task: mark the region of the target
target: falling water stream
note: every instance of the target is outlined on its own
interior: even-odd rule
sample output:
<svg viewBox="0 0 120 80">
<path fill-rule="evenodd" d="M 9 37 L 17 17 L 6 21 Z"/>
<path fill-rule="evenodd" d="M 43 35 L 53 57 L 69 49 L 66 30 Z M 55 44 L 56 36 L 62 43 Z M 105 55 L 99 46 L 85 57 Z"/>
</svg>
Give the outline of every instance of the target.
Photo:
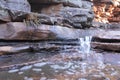
<svg viewBox="0 0 120 80">
<path fill-rule="evenodd" d="M 44 58 L 44 59 L 43 61 L 34 63 L 26 66 L 18 67 L 19 68 L 14 67 L 9 70 L 5 71 L 1 71 L 0 74 L 0 80 L 119 80 L 120 78 L 119 79 L 120 72 L 119 68 L 116 68 L 110 64 L 109 64 L 104 63 L 104 56 L 100 53 L 95 53 L 95 52 L 91 50 L 91 45 L 90 45 L 92 38 L 91 36 L 86 36 L 83 38 L 79 38 L 78 40 L 79 46 L 77 47 L 73 47 L 69 45 L 64 45 L 62 49 L 58 52 L 60 53 L 56 55 Z M 48 59 L 46 60 L 45 60 L 46 58 Z"/>
</svg>

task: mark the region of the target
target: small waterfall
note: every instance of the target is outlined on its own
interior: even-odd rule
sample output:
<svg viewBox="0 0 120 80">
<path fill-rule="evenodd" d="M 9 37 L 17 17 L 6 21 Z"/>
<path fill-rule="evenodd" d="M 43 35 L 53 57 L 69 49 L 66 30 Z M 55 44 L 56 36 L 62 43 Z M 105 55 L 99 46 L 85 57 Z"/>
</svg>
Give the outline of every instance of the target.
<svg viewBox="0 0 120 80">
<path fill-rule="evenodd" d="M 83 62 L 81 64 L 81 70 L 83 74 L 85 74 L 87 70 L 87 66 L 88 67 L 92 66 L 91 67 L 93 66 L 97 68 L 102 69 L 106 66 L 104 66 L 103 55 L 100 53 L 95 53 L 91 51 L 91 45 L 90 45 L 92 38 L 92 36 L 86 36 L 83 38 L 79 38 L 79 40 L 80 48 L 79 46 L 80 50 L 79 53 L 81 53 L 83 60 Z"/>
<path fill-rule="evenodd" d="M 89 54 L 90 52 L 90 48 L 91 48 L 90 44 L 92 39 L 92 36 L 85 36 L 85 38 L 79 38 L 80 47 L 80 51 L 84 54 Z"/>
</svg>

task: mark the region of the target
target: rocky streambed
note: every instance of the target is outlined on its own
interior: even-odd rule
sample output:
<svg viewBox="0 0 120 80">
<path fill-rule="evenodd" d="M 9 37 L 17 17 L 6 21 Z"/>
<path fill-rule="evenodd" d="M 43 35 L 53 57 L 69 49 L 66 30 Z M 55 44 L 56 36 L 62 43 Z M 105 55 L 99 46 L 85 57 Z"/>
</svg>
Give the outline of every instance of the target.
<svg viewBox="0 0 120 80">
<path fill-rule="evenodd" d="M 105 23 L 93 22 L 95 15 L 93 9 L 93 2 L 97 2 L 96 0 L 90 1 L 92 0 L 63 0 L 59 1 L 53 0 L 43 0 L 45 1 L 39 0 L 1 0 L 0 3 L 0 60 L 0 80 L 119 80 L 120 70 L 120 53 L 119 55 L 120 49 L 120 27 L 119 20 L 116 21 L 119 23 Z M 79 38 L 82 38 L 86 36 L 92 36 L 93 38 L 91 44 L 91 48 L 90 54 L 87 58 L 82 53 L 80 49 L 80 43 Z M 119 6 L 117 6 L 115 12 L 117 9 L 117 13 L 113 16 L 118 15 L 119 11 Z M 106 0 L 99 4 L 107 4 Z M 110 1 L 107 2 L 113 5 L 114 3 Z M 116 2 L 119 4 L 119 1 Z"/>
<path fill-rule="evenodd" d="M 10 48 L 9 51 L 4 52 L 0 52 L 3 53 L 8 53 L 8 55 L 4 55 L 0 56 L 0 65 L 1 63 L 0 68 L 1 72 L 0 73 L 0 79 L 5 80 L 30 80 L 67 80 L 65 79 L 72 80 L 104 80 L 108 79 L 113 80 L 118 80 L 120 79 L 119 74 L 120 76 L 120 58 L 119 60 L 120 55 L 118 51 L 116 53 L 115 51 L 117 50 L 111 50 L 111 48 L 109 48 L 111 51 L 99 47 L 97 46 L 103 46 L 107 44 L 102 45 L 103 42 L 98 37 L 94 36 L 92 41 L 91 46 L 92 47 L 90 53 L 92 53 L 92 54 L 89 58 L 85 59 L 84 59 L 82 54 L 80 50 L 80 46 L 79 39 L 73 39 L 65 40 L 61 39 L 57 40 L 41 41 L 30 42 L 26 41 L 18 42 L 12 41 L 14 42 L 1 42 L 0 45 L 7 48 L 12 47 L 12 50 Z M 112 40 L 114 44 L 114 41 L 115 39 Z M 10 51 L 14 51 L 12 52 L 8 52 Z M 106 43 L 109 44 L 109 43 L 110 42 Z M 119 41 L 115 42 L 116 43 Z"/>
</svg>

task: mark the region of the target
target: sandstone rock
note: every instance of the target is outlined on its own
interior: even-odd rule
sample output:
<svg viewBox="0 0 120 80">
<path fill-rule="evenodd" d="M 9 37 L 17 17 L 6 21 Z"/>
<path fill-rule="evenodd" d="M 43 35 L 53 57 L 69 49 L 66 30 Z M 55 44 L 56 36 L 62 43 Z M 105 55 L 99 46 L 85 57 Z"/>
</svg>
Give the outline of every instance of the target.
<svg viewBox="0 0 120 80">
<path fill-rule="evenodd" d="M 102 32 L 98 34 L 93 37 L 96 38 L 99 40 L 107 40 L 108 42 L 112 41 L 116 41 L 114 40 L 119 41 L 120 41 L 120 31 L 119 30 L 117 31 L 108 31 L 102 30 L 104 31 L 100 31 Z"/>
<path fill-rule="evenodd" d="M 17 19 L 17 18 L 26 14 L 30 12 L 31 11 L 29 3 L 28 4 L 27 0 L 10 0 L 4 1 L 6 0 L 1 0 L 0 3 L 0 20 L 5 21 L 11 21 Z"/>
<path fill-rule="evenodd" d="M 11 21 L 11 18 L 8 12 L 8 10 L 1 8 L 0 9 L 0 20 L 5 21 Z"/>
<path fill-rule="evenodd" d="M 53 25 L 55 26 L 45 25 L 42 24 L 38 26 L 27 26 L 23 23 L 18 22 L 14 22 L 14 23 L 1 24 L 0 27 L 0 39 L 5 40 L 43 40 L 48 39 L 46 40 L 51 39 L 76 39 L 80 37 L 82 37 L 86 35 L 92 35 L 95 33 L 91 30 L 87 31 L 81 30 L 70 28 L 65 27 L 61 26 Z"/>
<path fill-rule="evenodd" d="M 94 17 L 94 13 L 90 10 L 92 9 L 75 8 L 67 7 L 63 7 L 62 4 L 59 4 L 57 5 L 48 6 L 48 7 L 42 9 L 41 12 L 43 14 L 50 15 L 48 16 L 53 16 L 55 20 L 56 19 L 59 20 L 55 22 L 58 24 L 59 24 L 63 25 L 66 24 L 70 26 L 73 26 L 75 28 L 81 28 L 90 27 L 91 25 L 91 23 Z"/>
<path fill-rule="evenodd" d="M 118 51 L 119 53 L 120 49 L 120 43 L 110 43 L 98 42 L 94 42 L 93 44 L 94 48 L 105 50 L 112 51 Z"/>
<path fill-rule="evenodd" d="M 93 12 L 89 9 L 75 8 L 65 7 L 67 8 L 65 8 L 60 12 L 61 16 L 62 14 L 65 19 L 65 21 L 69 22 L 70 24 L 76 28 L 80 28 L 91 27 L 91 23 L 94 17 L 94 16 Z"/>
<path fill-rule="evenodd" d="M 58 3 L 56 4 L 61 3 L 66 6 L 77 7 L 82 7 L 82 1 L 80 0 L 43 0 L 45 1 L 39 0 L 27 0 L 32 4 L 54 4 Z"/>
<path fill-rule="evenodd" d="M 0 55 L 13 54 L 25 52 L 27 52 L 36 51 L 34 52 L 38 51 L 36 52 L 43 51 L 53 51 L 61 49 L 60 48 L 60 47 L 53 45 L 44 45 L 46 44 L 43 45 L 35 43 L 31 45 L 30 44 L 26 44 L 25 46 L 25 44 L 21 45 L 15 44 L 17 45 L 13 45 L 9 46 L 11 45 L 7 46 L 0 46 Z"/>
<path fill-rule="evenodd" d="M 8 54 L 17 53 L 24 52 L 30 50 L 30 47 L 28 46 L 24 46 L 20 47 L 22 46 L 18 47 L 8 46 L 0 46 L 0 55 L 4 54 Z"/>
<path fill-rule="evenodd" d="M 118 30 L 113 30 L 115 31 L 111 30 L 107 31 L 109 30 L 103 30 L 101 31 L 97 34 L 92 37 L 98 42 L 94 42 L 93 45 L 94 48 L 106 50 L 111 51 L 120 51 L 120 42 L 119 44 L 120 40 L 120 31 Z"/>
</svg>

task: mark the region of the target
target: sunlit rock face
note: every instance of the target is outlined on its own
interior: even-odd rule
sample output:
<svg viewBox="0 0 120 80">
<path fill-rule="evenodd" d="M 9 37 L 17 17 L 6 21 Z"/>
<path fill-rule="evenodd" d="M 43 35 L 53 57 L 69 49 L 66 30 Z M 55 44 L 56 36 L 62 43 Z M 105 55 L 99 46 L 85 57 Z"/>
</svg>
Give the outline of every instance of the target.
<svg viewBox="0 0 120 80">
<path fill-rule="evenodd" d="M 91 27 L 91 23 L 94 17 L 94 14 L 92 9 L 92 5 L 93 5 L 91 1 L 87 0 L 88 1 L 82 0 L 43 0 L 45 1 L 39 0 L 40 1 L 36 0 L 28 0 L 30 3 L 32 7 L 32 11 L 35 12 L 36 12 L 47 15 L 52 17 L 52 20 L 56 19 L 56 21 L 53 21 L 53 24 L 58 25 L 63 25 L 68 27 L 77 28 L 82 28 Z"/>
<path fill-rule="evenodd" d="M 3 21 L 13 21 L 17 19 L 19 17 L 25 15 L 25 14 L 30 12 L 31 10 L 29 3 L 28 4 L 27 0 L 1 0 L 0 3 L 0 20 Z"/>
</svg>

